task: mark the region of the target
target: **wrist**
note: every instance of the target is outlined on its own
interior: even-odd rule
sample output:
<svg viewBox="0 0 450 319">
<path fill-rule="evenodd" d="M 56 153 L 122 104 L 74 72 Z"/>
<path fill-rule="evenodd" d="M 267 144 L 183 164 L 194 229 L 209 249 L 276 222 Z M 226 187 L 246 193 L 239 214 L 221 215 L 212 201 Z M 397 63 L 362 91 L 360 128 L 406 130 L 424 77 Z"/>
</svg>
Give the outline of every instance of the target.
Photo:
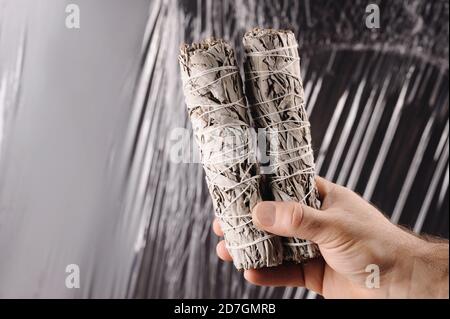
<svg viewBox="0 0 450 319">
<path fill-rule="evenodd" d="M 439 242 L 439 243 L 422 240 L 425 244 L 419 260 L 416 264 L 417 268 L 413 274 L 412 280 L 416 289 L 412 291 L 413 295 L 412 298 L 449 298 L 449 247 L 448 242 Z"/>
<path fill-rule="evenodd" d="M 398 262 L 395 271 L 394 282 L 390 286 L 389 296 L 392 298 L 448 298 L 448 243 L 433 243 L 417 237 L 411 234 L 407 234 L 411 237 L 400 247 Z"/>
</svg>

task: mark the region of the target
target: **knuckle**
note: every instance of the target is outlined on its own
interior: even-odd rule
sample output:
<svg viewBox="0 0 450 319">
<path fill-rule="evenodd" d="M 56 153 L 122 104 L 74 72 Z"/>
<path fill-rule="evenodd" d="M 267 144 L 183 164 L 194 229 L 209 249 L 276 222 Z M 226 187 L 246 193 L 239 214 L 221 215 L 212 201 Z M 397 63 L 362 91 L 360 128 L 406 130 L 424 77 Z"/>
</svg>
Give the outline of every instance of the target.
<svg viewBox="0 0 450 319">
<path fill-rule="evenodd" d="M 298 228 L 301 226 L 303 218 L 303 210 L 300 204 L 296 203 L 292 203 L 291 206 L 291 219 L 290 226 L 294 228 Z"/>
</svg>

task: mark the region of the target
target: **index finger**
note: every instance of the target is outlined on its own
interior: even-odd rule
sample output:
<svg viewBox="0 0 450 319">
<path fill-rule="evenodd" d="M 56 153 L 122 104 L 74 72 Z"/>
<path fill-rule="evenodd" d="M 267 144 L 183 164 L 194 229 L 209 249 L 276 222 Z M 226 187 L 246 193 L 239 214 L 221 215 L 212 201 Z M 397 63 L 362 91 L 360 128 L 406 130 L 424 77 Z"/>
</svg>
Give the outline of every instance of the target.
<svg viewBox="0 0 450 319">
<path fill-rule="evenodd" d="M 316 186 L 318 190 L 320 197 L 321 200 L 323 201 L 326 197 L 330 191 L 333 185 L 333 183 L 319 176 L 316 176 L 315 178 Z"/>
</svg>

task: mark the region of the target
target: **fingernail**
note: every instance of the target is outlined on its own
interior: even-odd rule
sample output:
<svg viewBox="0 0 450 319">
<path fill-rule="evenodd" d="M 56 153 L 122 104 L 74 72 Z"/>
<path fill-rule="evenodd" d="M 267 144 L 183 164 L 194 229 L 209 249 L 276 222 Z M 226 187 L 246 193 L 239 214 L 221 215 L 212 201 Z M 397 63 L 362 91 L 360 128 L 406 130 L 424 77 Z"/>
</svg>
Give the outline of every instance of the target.
<svg viewBox="0 0 450 319">
<path fill-rule="evenodd" d="M 257 209 L 255 213 L 257 221 L 258 221 L 260 225 L 265 226 L 271 226 L 274 224 L 275 220 L 275 207 L 272 203 L 266 202 L 264 203 L 260 203 L 257 207 Z"/>
</svg>

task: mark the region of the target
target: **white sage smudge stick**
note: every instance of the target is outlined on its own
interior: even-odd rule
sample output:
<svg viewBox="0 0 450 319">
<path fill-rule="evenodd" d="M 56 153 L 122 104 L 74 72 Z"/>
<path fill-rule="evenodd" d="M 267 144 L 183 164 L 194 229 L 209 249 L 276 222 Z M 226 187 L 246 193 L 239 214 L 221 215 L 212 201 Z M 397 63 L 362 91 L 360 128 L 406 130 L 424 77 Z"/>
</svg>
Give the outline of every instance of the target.
<svg viewBox="0 0 450 319">
<path fill-rule="evenodd" d="M 320 208 L 320 203 L 315 181 L 314 159 L 311 144 L 310 124 L 304 106 L 304 95 L 301 77 L 297 42 L 292 31 L 265 29 L 255 29 L 246 33 L 243 40 L 246 56 L 245 62 L 246 92 L 252 114 L 256 127 L 265 128 L 268 135 L 267 142 L 268 155 L 271 160 L 270 166 L 271 172 L 268 179 L 275 200 L 285 201 L 294 200 L 304 203 L 315 208 Z M 317 245 L 305 240 L 294 238 L 283 238 L 285 246 L 284 253 L 284 259 L 299 262 L 319 256 L 320 252 Z"/>
<path fill-rule="evenodd" d="M 224 232 L 225 242 L 238 270 L 275 266 L 283 263 L 283 245 L 279 237 L 256 229 L 252 223 L 251 210 L 261 199 L 259 184 L 258 167 L 256 161 L 252 136 L 249 125 L 250 117 L 243 93 L 242 82 L 236 63 L 234 51 L 231 46 L 222 40 L 209 39 L 197 44 L 182 46 L 179 59 L 186 101 L 196 140 L 199 146 L 206 179 L 213 202 L 216 215 Z"/>
</svg>

